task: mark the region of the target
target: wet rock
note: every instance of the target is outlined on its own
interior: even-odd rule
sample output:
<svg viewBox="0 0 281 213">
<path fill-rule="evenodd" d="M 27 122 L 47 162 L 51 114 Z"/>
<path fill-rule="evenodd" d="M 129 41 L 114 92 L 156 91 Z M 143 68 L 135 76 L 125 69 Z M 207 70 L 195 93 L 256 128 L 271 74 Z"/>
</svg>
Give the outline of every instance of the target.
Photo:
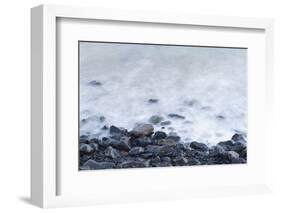
<svg viewBox="0 0 281 213">
<path fill-rule="evenodd" d="M 158 142 L 159 145 L 163 145 L 174 146 L 178 143 L 176 141 L 172 139 L 166 138 L 167 139 L 163 139 Z"/>
<path fill-rule="evenodd" d="M 239 158 L 239 154 L 234 151 L 228 151 L 227 153 L 230 159 L 235 159 Z"/>
<path fill-rule="evenodd" d="M 161 146 L 153 145 L 149 145 L 147 146 L 146 146 L 144 151 L 146 152 L 144 153 L 150 153 L 152 157 L 153 156 L 158 156 L 160 149 L 161 151 Z"/>
<path fill-rule="evenodd" d="M 245 149 L 247 148 L 243 149 L 239 155 L 239 157 L 244 159 L 247 160 L 247 149 Z"/>
<path fill-rule="evenodd" d="M 144 148 L 142 147 L 133 147 L 129 152 L 128 154 L 132 156 L 136 156 L 142 154 L 144 152 Z"/>
<path fill-rule="evenodd" d="M 88 154 L 92 153 L 94 150 L 90 145 L 86 144 L 80 144 L 79 149 L 79 151 L 83 153 Z"/>
<path fill-rule="evenodd" d="M 111 157 L 109 158 L 115 159 L 121 157 L 120 153 L 118 152 L 120 151 L 118 151 L 110 146 L 106 148 L 105 152 L 104 152 L 106 157 Z"/>
<path fill-rule="evenodd" d="M 89 167 L 91 169 L 97 169 L 95 170 L 102 169 L 110 169 L 114 168 L 115 164 L 111 162 L 98 162 L 94 160 L 89 160 L 82 166 L 87 167 Z"/>
<path fill-rule="evenodd" d="M 122 168 L 140 168 L 149 167 L 149 161 L 143 160 L 144 161 L 138 160 L 127 160 L 123 162 L 119 165 Z"/>
<path fill-rule="evenodd" d="M 174 152 L 174 147 L 170 145 L 164 145 L 163 147 L 162 145 L 158 153 L 159 156 L 162 157 L 166 156 L 169 157 L 173 156 Z"/>
<path fill-rule="evenodd" d="M 93 149 L 93 153 L 94 152 L 98 150 L 98 144 L 94 143 L 89 143 L 89 147 L 90 145 Z"/>
<path fill-rule="evenodd" d="M 215 117 L 219 120 L 224 120 L 225 118 L 225 116 L 219 115 L 218 115 Z"/>
<path fill-rule="evenodd" d="M 196 159 L 192 158 L 193 159 L 188 160 L 187 164 L 190 165 L 201 165 L 200 161 Z"/>
<path fill-rule="evenodd" d="M 229 141 L 226 141 L 220 142 L 216 145 L 219 145 L 225 149 L 225 151 L 230 151 L 232 148 L 234 144 L 233 143 L 230 139 Z"/>
<path fill-rule="evenodd" d="M 170 135 L 165 139 L 170 140 L 172 140 L 176 142 L 178 142 L 182 139 L 178 136 L 176 135 Z"/>
<path fill-rule="evenodd" d="M 139 125 L 133 129 L 131 133 L 136 137 L 145 136 L 149 136 L 153 133 L 154 129 L 152 125 L 150 124 L 142 124 L 140 125 Z"/>
<path fill-rule="evenodd" d="M 135 146 L 133 147 L 138 146 L 145 147 L 145 146 L 153 144 L 153 142 L 151 138 L 150 137 L 142 136 L 144 137 L 139 137 L 135 139 L 136 138 L 132 138 L 131 141 L 132 146 Z"/>
<path fill-rule="evenodd" d="M 234 143 L 246 143 L 246 141 L 243 135 L 241 134 L 234 134 L 231 139 Z"/>
<path fill-rule="evenodd" d="M 190 147 L 196 150 L 203 151 L 204 152 L 208 151 L 208 146 L 206 144 L 202 143 L 200 143 L 195 141 L 190 143 Z"/>
<path fill-rule="evenodd" d="M 240 154 L 246 147 L 247 146 L 243 143 L 238 142 L 234 144 L 231 148 L 231 150 L 236 152 Z"/>
<path fill-rule="evenodd" d="M 119 139 L 121 140 L 111 140 L 110 145 L 115 148 L 119 150 L 129 151 L 131 149 L 130 138 L 131 137 L 123 136 Z"/>
<path fill-rule="evenodd" d="M 171 162 L 171 158 L 169 157 L 162 157 L 161 160 L 163 162 L 169 162 L 170 163 Z"/>
<path fill-rule="evenodd" d="M 101 82 L 94 80 L 93 80 L 88 83 L 88 84 L 92 86 L 101 86 L 102 85 Z"/>
<path fill-rule="evenodd" d="M 91 156 L 86 154 L 83 154 L 80 158 L 80 162 L 84 162 L 83 163 L 89 160 L 90 158 L 91 160 Z"/>
<path fill-rule="evenodd" d="M 156 131 L 153 136 L 153 140 L 157 140 L 164 139 L 168 136 L 167 135 L 165 132 L 160 131 Z"/>
<path fill-rule="evenodd" d="M 170 113 L 172 114 L 168 114 L 168 117 L 172 118 L 181 119 L 185 119 L 185 116 L 179 115 L 180 114 Z"/>
<path fill-rule="evenodd" d="M 99 119 L 100 122 L 104 122 L 106 120 L 105 116 L 100 116 Z"/>
<path fill-rule="evenodd" d="M 152 153 L 148 152 L 146 153 L 142 153 L 140 156 L 143 158 L 148 159 L 154 157 L 152 156 L 156 156 Z"/>
<path fill-rule="evenodd" d="M 221 146 L 218 145 L 216 146 L 211 147 L 209 154 L 209 156 L 214 157 L 214 156 L 223 155 L 226 153 L 225 149 Z"/>
<path fill-rule="evenodd" d="M 156 157 L 150 160 L 150 165 L 154 167 L 160 166 L 159 165 L 161 161 L 161 160 L 159 156 Z"/>
<path fill-rule="evenodd" d="M 188 161 L 184 156 L 178 156 L 173 159 L 173 164 L 176 166 L 182 166 L 187 165 Z"/>
<path fill-rule="evenodd" d="M 112 125 L 113 126 L 110 126 L 109 132 L 111 135 L 120 134 L 122 133 L 122 130 L 117 127 Z"/>
<path fill-rule="evenodd" d="M 173 166 L 171 162 L 163 161 L 161 161 L 158 166 L 159 167 L 169 167 Z"/>
<path fill-rule="evenodd" d="M 150 117 L 149 122 L 155 125 L 159 123 L 163 120 L 164 120 L 164 118 L 158 115 L 154 115 Z"/>
<path fill-rule="evenodd" d="M 154 103 L 158 103 L 160 101 L 157 99 L 149 99 L 148 102 L 152 104 Z"/>
<path fill-rule="evenodd" d="M 108 130 L 110 128 L 106 125 L 105 125 L 100 129 L 103 130 Z"/>
<path fill-rule="evenodd" d="M 171 121 L 164 121 L 159 124 L 162 126 L 170 125 L 171 123 Z"/>
</svg>

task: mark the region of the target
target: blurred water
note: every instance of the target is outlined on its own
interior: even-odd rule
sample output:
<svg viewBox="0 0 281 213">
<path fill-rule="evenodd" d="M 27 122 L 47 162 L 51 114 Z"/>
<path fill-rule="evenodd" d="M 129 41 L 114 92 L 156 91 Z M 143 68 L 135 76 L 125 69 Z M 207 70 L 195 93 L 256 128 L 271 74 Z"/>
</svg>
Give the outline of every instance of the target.
<svg viewBox="0 0 281 213">
<path fill-rule="evenodd" d="M 174 46 L 102 43 L 80 42 L 80 134 L 87 134 L 97 138 L 106 135 L 107 131 L 100 129 L 105 125 L 115 125 L 130 130 L 138 123 L 148 123 L 149 118 L 153 115 L 160 115 L 166 120 L 172 121 L 170 125 L 161 130 L 168 132 L 176 132 L 184 142 L 194 140 L 206 143 L 215 144 L 220 141 L 229 139 L 236 131 L 247 132 L 247 49 Z M 185 119 L 169 118 L 170 112 L 185 116 Z M 158 103 L 149 103 L 148 99 L 158 99 Z M 159 123 L 155 128 L 160 129 Z"/>
</svg>

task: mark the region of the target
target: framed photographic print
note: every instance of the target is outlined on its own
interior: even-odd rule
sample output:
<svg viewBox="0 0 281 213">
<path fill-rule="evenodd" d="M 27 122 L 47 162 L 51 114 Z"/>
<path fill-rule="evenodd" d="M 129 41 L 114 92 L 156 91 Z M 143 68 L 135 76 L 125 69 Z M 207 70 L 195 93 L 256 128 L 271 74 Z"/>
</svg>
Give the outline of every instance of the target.
<svg viewBox="0 0 281 213">
<path fill-rule="evenodd" d="M 32 203 L 42 207 L 66 206 L 121 202 L 137 202 L 145 200 L 160 200 L 199 196 L 261 193 L 270 191 L 270 160 L 267 147 L 270 142 L 272 100 L 271 96 L 273 72 L 272 62 L 273 28 L 272 20 L 268 19 L 204 16 L 194 16 L 183 14 L 167 14 L 133 11 L 104 10 L 89 8 L 44 5 L 32 9 L 32 160 L 32 186 L 31 191 Z"/>
</svg>

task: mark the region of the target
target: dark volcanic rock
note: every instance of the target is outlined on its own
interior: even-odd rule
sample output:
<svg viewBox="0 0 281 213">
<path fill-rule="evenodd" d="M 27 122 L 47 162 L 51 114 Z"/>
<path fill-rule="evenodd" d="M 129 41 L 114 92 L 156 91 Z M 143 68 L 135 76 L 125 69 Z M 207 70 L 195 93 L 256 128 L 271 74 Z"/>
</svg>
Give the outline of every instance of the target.
<svg viewBox="0 0 281 213">
<path fill-rule="evenodd" d="M 149 99 L 148 102 L 151 103 L 158 103 L 160 101 L 157 99 Z"/>
<path fill-rule="evenodd" d="M 111 157 L 109 158 L 115 159 L 121 157 L 120 153 L 118 152 L 120 151 L 118 151 L 110 146 L 106 148 L 105 152 L 104 152 L 106 157 Z"/>
<path fill-rule="evenodd" d="M 233 141 L 236 143 L 245 143 L 246 141 L 243 135 L 241 134 L 234 134 L 231 139 Z"/>
<path fill-rule="evenodd" d="M 110 143 L 111 146 L 115 148 L 120 150 L 129 151 L 131 149 L 130 138 L 131 137 L 123 136 L 119 139 L 121 140 L 114 140 L 112 139 Z"/>
<path fill-rule="evenodd" d="M 111 162 L 98 162 L 94 160 L 89 160 L 82 166 L 87 167 L 89 167 L 91 169 L 109 169 L 114 168 L 115 164 Z"/>
<path fill-rule="evenodd" d="M 128 154 L 132 156 L 136 156 L 142 154 L 144 152 L 144 148 L 142 147 L 133 147 L 129 152 Z"/>
<path fill-rule="evenodd" d="M 168 136 L 167 135 L 165 132 L 160 131 L 156 131 L 153 136 L 153 140 L 157 140 L 164 139 Z"/>
<path fill-rule="evenodd" d="M 188 161 L 184 156 L 178 156 L 173 159 L 173 164 L 177 166 L 182 166 L 187 165 Z"/>
<path fill-rule="evenodd" d="M 80 144 L 79 148 L 80 152 L 87 154 L 89 154 L 93 152 L 94 150 L 90 145 L 86 144 Z"/>
<path fill-rule="evenodd" d="M 154 115 L 149 118 L 149 122 L 155 125 L 161 122 L 164 118 L 158 115 Z"/>
<path fill-rule="evenodd" d="M 163 145 L 165 146 L 161 146 L 159 151 L 158 154 L 160 157 L 164 157 L 165 156 L 169 157 L 173 156 L 174 152 L 174 146 L 168 145 Z"/>
<path fill-rule="evenodd" d="M 171 121 L 164 121 L 159 124 L 163 126 L 164 126 L 172 124 L 171 123 Z"/>
<path fill-rule="evenodd" d="M 169 116 L 167 117 L 180 119 L 185 119 L 185 116 L 180 115 L 178 114 L 172 113 L 167 115 Z"/>
<path fill-rule="evenodd" d="M 146 146 L 144 151 L 146 152 L 144 153 L 150 153 L 151 156 L 158 156 L 159 152 L 160 151 L 162 147 L 161 146 L 153 145 L 149 145 L 147 146 Z"/>
<path fill-rule="evenodd" d="M 150 160 L 150 165 L 154 167 L 158 167 L 161 161 L 160 157 L 158 156 Z"/>
<path fill-rule="evenodd" d="M 206 144 L 202 143 L 200 143 L 195 141 L 190 143 L 190 147 L 196 150 L 197 150 L 204 151 L 202 152 L 208 151 L 208 146 Z"/>
<path fill-rule="evenodd" d="M 121 129 L 118 128 L 118 127 L 111 125 L 113 126 L 110 126 L 109 132 L 111 135 L 120 134 L 122 133 Z"/>
<path fill-rule="evenodd" d="M 89 82 L 89 85 L 94 86 L 101 86 L 102 85 L 101 82 L 95 81 L 97 80 L 93 80 Z"/>
<path fill-rule="evenodd" d="M 239 157 L 244 159 L 247 160 L 247 149 L 246 148 L 242 150 L 239 156 Z"/>
<path fill-rule="evenodd" d="M 194 158 L 193 158 L 189 160 L 188 161 L 188 165 L 200 165 L 201 164 L 200 161 Z"/>
<path fill-rule="evenodd" d="M 230 151 L 232 148 L 234 144 L 230 139 L 229 141 L 218 142 L 220 143 L 216 144 L 222 147 L 227 151 Z"/>
<path fill-rule="evenodd" d="M 178 136 L 176 135 L 170 135 L 165 139 L 169 139 L 172 140 L 176 142 L 178 142 L 182 139 Z"/>
<path fill-rule="evenodd" d="M 144 147 L 148 145 L 152 145 L 153 143 L 152 139 L 150 137 L 144 136 L 143 137 L 133 138 L 131 140 L 131 145 L 135 147 L 135 146 L 139 146 Z"/>
<path fill-rule="evenodd" d="M 163 145 L 174 146 L 178 143 L 176 141 L 172 139 L 166 138 L 167 139 L 163 139 L 158 142 L 159 145 Z"/>
<path fill-rule="evenodd" d="M 136 137 L 145 136 L 149 136 L 153 133 L 154 129 L 152 125 L 150 124 L 141 124 L 139 125 L 133 129 L 131 133 L 132 133 L 132 135 Z"/>
<path fill-rule="evenodd" d="M 100 129 L 103 130 L 108 130 L 110 128 L 106 125 L 105 125 Z"/>
</svg>

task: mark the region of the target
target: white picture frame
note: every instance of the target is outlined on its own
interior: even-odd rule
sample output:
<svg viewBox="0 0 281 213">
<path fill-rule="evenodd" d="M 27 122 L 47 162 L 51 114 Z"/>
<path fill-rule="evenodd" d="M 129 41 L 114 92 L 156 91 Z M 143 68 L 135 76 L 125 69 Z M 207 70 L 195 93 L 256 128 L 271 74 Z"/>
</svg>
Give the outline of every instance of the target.
<svg viewBox="0 0 281 213">
<path fill-rule="evenodd" d="M 175 26 L 197 26 L 215 29 L 223 29 L 231 32 L 235 30 L 253 30 L 262 31 L 263 37 L 257 42 L 265 41 L 263 51 L 264 57 L 262 61 L 261 75 L 257 81 L 261 82 L 265 87 L 258 87 L 259 91 L 264 95 L 263 106 L 260 110 L 271 112 L 273 100 L 271 95 L 273 78 L 273 21 L 269 19 L 230 17 L 223 17 L 166 13 L 155 13 L 143 11 L 129 11 L 66 6 L 42 5 L 31 9 L 31 59 L 31 80 L 32 84 L 31 93 L 32 100 L 31 107 L 31 140 L 31 200 L 33 204 L 43 208 L 69 206 L 98 204 L 103 203 L 126 202 L 136 202 L 146 200 L 160 200 L 202 196 L 262 193 L 270 191 L 270 155 L 266 152 L 262 153 L 264 165 L 257 169 L 257 174 L 263 176 L 252 184 L 247 181 L 233 181 L 233 184 L 223 184 L 200 186 L 199 182 L 193 182 L 193 188 L 184 185 L 181 190 L 178 185 L 168 184 L 168 189 L 160 190 L 161 184 L 154 188 L 150 187 L 152 191 L 147 195 L 140 191 L 134 194 L 133 189 L 122 191 L 122 195 L 115 193 L 111 195 L 101 194 L 91 195 L 83 195 L 83 191 L 79 194 L 59 194 L 58 189 L 61 180 L 59 176 L 61 169 L 58 160 L 60 158 L 58 150 L 57 114 L 58 100 L 57 92 L 60 82 L 57 78 L 57 50 L 58 22 L 60 18 L 71 20 L 95 20 L 137 23 L 152 23 L 156 26 L 166 26 L 167 28 Z M 267 113 L 264 118 L 262 127 L 267 130 L 261 135 L 264 139 L 265 143 L 264 147 L 268 147 L 271 138 L 272 113 Z M 154 176 L 163 177 L 164 172 L 171 174 L 170 179 L 186 171 L 182 168 L 169 170 L 151 170 Z M 143 170 L 137 170 L 132 174 L 134 178 L 142 177 Z M 121 179 L 128 174 L 117 171 L 121 174 L 114 173 Z M 253 119 L 258 111 L 254 111 L 248 119 Z M 107 178 L 111 179 L 114 174 L 107 172 Z M 213 168 L 209 168 L 209 173 L 214 172 Z M 73 191 L 77 190 L 74 182 Z M 261 157 L 258 153 L 255 157 Z M 253 160 L 253 166 L 257 166 Z M 101 180 L 106 176 L 100 176 Z M 256 153 L 260 152 L 257 147 Z M 267 78 L 262 78 L 263 74 Z M 249 179 L 254 176 L 249 175 Z M 130 188 L 128 185 L 123 187 Z"/>
</svg>

